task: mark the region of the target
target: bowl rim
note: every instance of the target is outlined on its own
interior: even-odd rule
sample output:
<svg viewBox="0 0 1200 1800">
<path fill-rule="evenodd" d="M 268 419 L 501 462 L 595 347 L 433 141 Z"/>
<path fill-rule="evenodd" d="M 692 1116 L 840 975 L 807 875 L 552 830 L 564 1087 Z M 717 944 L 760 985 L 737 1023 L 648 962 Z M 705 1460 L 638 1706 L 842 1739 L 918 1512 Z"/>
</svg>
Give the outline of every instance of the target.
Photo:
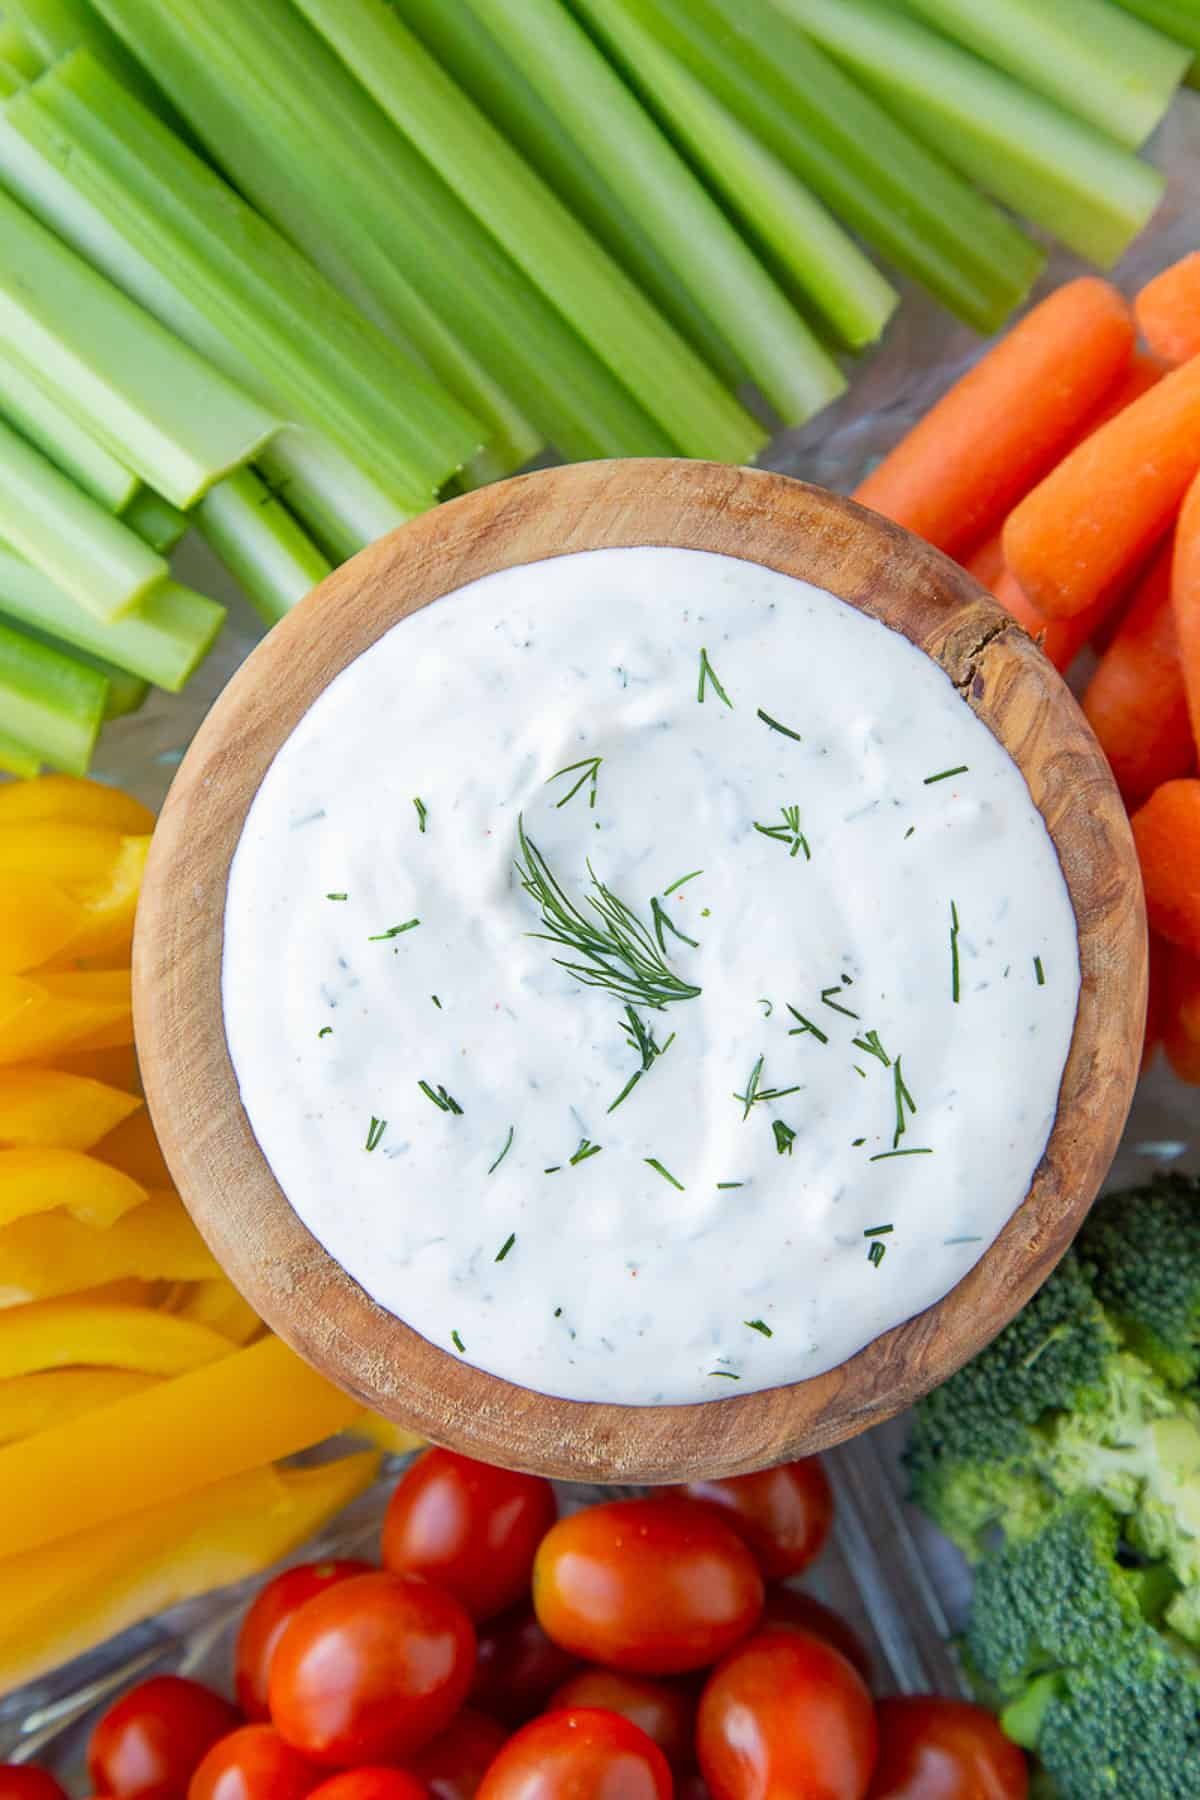
<svg viewBox="0 0 1200 1800">
<path fill-rule="evenodd" d="M 668 458 L 566 465 L 510 479 L 442 504 L 363 551 L 327 578 L 254 649 L 209 713 L 175 777 L 154 837 L 140 901 L 134 952 L 134 1014 L 145 1092 L 164 1153 L 185 1204 L 222 1267 L 272 1328 L 311 1363 L 378 1413 L 469 1455 L 558 1477 L 601 1482 L 651 1482 L 736 1473 L 827 1447 L 899 1411 L 974 1355 L 1032 1295 L 1068 1247 L 1111 1164 L 1136 1083 L 1146 1002 L 1147 938 L 1140 878 L 1125 811 L 1101 750 L 1064 683 L 1031 640 L 964 570 L 916 538 L 854 502 L 776 473 Z M 1053 1129 L 1028 1193 L 983 1258 L 937 1303 L 879 1336 L 830 1372 L 773 1388 L 669 1405 L 596 1403 L 545 1395 L 489 1374 L 428 1341 L 369 1297 L 297 1218 L 251 1133 L 225 1040 L 220 984 L 226 881 L 248 809 L 274 754 L 327 683 L 399 620 L 488 572 L 583 550 L 651 544 L 719 551 L 811 581 L 899 631 L 932 657 L 1018 765 L 1054 842 L 1077 920 L 1081 994 Z"/>
</svg>

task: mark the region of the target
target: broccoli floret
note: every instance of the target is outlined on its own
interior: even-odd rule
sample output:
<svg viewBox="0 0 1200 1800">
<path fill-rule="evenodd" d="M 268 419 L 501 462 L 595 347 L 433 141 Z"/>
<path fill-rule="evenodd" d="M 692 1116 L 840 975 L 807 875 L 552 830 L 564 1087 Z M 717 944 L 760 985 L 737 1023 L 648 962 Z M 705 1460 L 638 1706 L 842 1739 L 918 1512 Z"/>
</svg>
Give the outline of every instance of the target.
<svg viewBox="0 0 1200 1800">
<path fill-rule="evenodd" d="M 1042 1450 L 1034 1427 L 1051 1410 L 1066 1410 L 1103 1397 L 1108 1369 L 1119 1342 L 1092 1293 L 1086 1270 L 1074 1252 L 1068 1254 L 1038 1294 L 989 1347 L 917 1405 L 906 1461 L 914 1500 L 971 1557 L 979 1555 L 983 1531 L 996 1521 L 1017 1533 L 1035 1529 L 1045 1513 L 1036 1473 Z"/>
<path fill-rule="evenodd" d="M 1090 1662 L 1086 1667 L 1066 1672 L 1044 1711 L 1036 1750 L 1063 1800 L 1101 1800 L 1110 1795 L 1125 1800 L 1195 1800 L 1200 1793 L 1200 1673 L 1191 1657 L 1146 1625 L 1119 1660 Z"/>
<path fill-rule="evenodd" d="M 1200 1179 L 1164 1173 L 1143 1187 L 1103 1197 L 1095 1206 L 1077 1241 L 1078 1253 L 1093 1269 L 1093 1288 L 1131 1348 L 1175 1387 L 1187 1387 L 1200 1380 Z"/>
</svg>

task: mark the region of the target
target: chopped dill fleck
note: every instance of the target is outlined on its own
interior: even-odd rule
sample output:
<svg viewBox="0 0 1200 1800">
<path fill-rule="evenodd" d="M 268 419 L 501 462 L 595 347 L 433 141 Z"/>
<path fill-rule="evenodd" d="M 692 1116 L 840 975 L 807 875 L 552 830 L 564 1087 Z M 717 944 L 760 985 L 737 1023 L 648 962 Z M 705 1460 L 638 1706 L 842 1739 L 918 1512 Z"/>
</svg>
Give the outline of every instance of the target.
<svg viewBox="0 0 1200 1800">
<path fill-rule="evenodd" d="M 515 1133 L 515 1125 L 510 1125 L 505 1142 L 499 1154 L 487 1171 L 489 1177 L 499 1167 L 512 1145 Z"/>
<path fill-rule="evenodd" d="M 348 898 L 348 894 L 344 892 L 332 892 L 326 894 L 325 898 L 330 901 L 345 902 Z"/>
<path fill-rule="evenodd" d="M 553 1316 L 556 1318 L 562 1317 L 563 1308 L 560 1306 L 555 1309 Z"/>
<path fill-rule="evenodd" d="M 906 840 L 915 834 L 916 826 L 910 826 L 904 835 Z"/>
<path fill-rule="evenodd" d="M 662 891 L 664 898 L 668 896 L 686 883 L 703 874 L 703 869 L 697 869 L 679 878 Z"/>
<path fill-rule="evenodd" d="M 886 1252 L 886 1245 L 880 1241 L 871 1243 L 868 1253 L 868 1261 L 877 1268 L 881 1263 Z"/>
<path fill-rule="evenodd" d="M 317 1035 L 319 1040 L 331 1034 L 333 1029 L 331 1026 L 325 1026 L 319 1030 Z"/>
<path fill-rule="evenodd" d="M 891 1233 L 894 1229 L 893 1224 L 887 1223 L 882 1225 L 870 1228 L 864 1230 L 863 1235 L 866 1238 L 872 1238 Z"/>
<path fill-rule="evenodd" d="M 776 720 L 760 708 L 757 712 L 757 717 L 773 731 L 778 733 L 798 742 L 803 741 L 800 734 Z"/>
<path fill-rule="evenodd" d="M 371 935 L 367 940 L 372 942 L 392 939 L 418 926 L 421 921 L 417 918 L 413 918 L 402 924 L 391 927 L 381 933 Z"/>
<path fill-rule="evenodd" d="M 740 1181 L 717 1182 L 716 1187 L 718 1191 L 739 1189 L 746 1184 Z"/>
<path fill-rule="evenodd" d="M 960 927 L 956 904 L 952 899 L 951 904 L 951 930 L 950 935 L 952 990 L 952 1001 L 957 1004 L 960 1000 L 960 971 L 958 939 Z"/>
<path fill-rule="evenodd" d="M 773 1015 L 774 1006 L 770 999 L 765 997 L 760 997 L 757 1003 L 764 1008 L 764 1017 L 769 1018 Z"/>
<path fill-rule="evenodd" d="M 721 1370 L 714 1370 L 709 1372 L 710 1378 L 723 1378 L 737 1381 L 741 1379 L 741 1376 L 731 1371 Z"/>
<path fill-rule="evenodd" d="M 777 1119 L 772 1122 L 772 1126 L 778 1155 L 792 1154 L 792 1146 L 796 1136 L 796 1132 L 781 1120 Z"/>
<path fill-rule="evenodd" d="M 864 1080 L 868 1078 L 867 1073 L 860 1065 L 855 1064 L 850 1066 L 852 1066 L 857 1074 Z"/>
<path fill-rule="evenodd" d="M 598 755 L 566 766 L 547 778 L 546 785 L 564 775 L 582 770 L 578 780 L 556 803 L 556 810 L 566 805 L 583 787 L 586 783 L 590 782 L 589 801 L 589 808 L 595 809 L 597 794 L 598 771 L 604 759 Z"/>
<path fill-rule="evenodd" d="M 442 1004 L 439 997 L 435 994 L 431 995 L 432 1003 L 440 1010 L 442 1010 Z"/>
<path fill-rule="evenodd" d="M 904 1079 L 902 1071 L 902 1057 L 897 1057 L 893 1068 L 896 1117 L 892 1149 L 896 1149 L 906 1129 L 905 1108 L 914 1116 L 918 1110 Z"/>
<path fill-rule="evenodd" d="M 368 1152 L 374 1151 L 381 1140 L 386 1129 L 387 1121 L 372 1116 L 366 1139 L 365 1147 Z"/>
<path fill-rule="evenodd" d="M 924 778 L 924 785 L 930 785 L 961 774 L 968 772 L 968 765 L 961 765 L 941 771 Z"/>
<path fill-rule="evenodd" d="M 765 1056 L 760 1054 L 751 1072 L 745 1094 L 734 1093 L 732 1097 L 744 1105 L 743 1122 L 748 1119 L 753 1105 L 760 1102 L 769 1102 L 801 1090 L 798 1085 L 783 1089 L 766 1089 L 759 1086 L 765 1061 Z"/>
<path fill-rule="evenodd" d="M 850 1009 L 846 1008 L 830 997 L 840 992 L 843 983 L 839 982 L 821 991 L 821 999 L 823 1004 L 843 1015 L 858 1021 L 860 1016 Z"/>
<path fill-rule="evenodd" d="M 698 703 L 704 703 L 706 683 L 710 682 L 718 696 L 726 706 L 732 709 L 733 705 L 718 678 L 709 660 L 707 650 L 702 647 L 700 653 L 699 674 L 697 692 Z"/>
<path fill-rule="evenodd" d="M 418 818 L 419 832 L 424 834 L 427 829 L 428 808 L 420 797 L 414 797 L 413 803 Z"/>
<path fill-rule="evenodd" d="M 768 1338 L 774 1335 L 772 1329 L 761 1319 L 743 1321 L 744 1325 L 748 1328 L 753 1330 Z"/>
<path fill-rule="evenodd" d="M 461 1353 L 465 1353 L 465 1346 L 457 1329 L 451 1331 L 451 1340 L 455 1348 Z"/>
<path fill-rule="evenodd" d="M 501 1248 L 493 1259 L 497 1263 L 503 1262 L 515 1244 L 516 1238 L 516 1233 L 510 1233 Z"/>
<path fill-rule="evenodd" d="M 865 1145 L 866 1139 L 861 1137 L 852 1141 L 852 1147 L 860 1147 Z"/>
<path fill-rule="evenodd" d="M 798 1029 L 789 1029 L 788 1036 L 802 1035 L 809 1033 L 816 1037 L 821 1044 L 828 1044 L 829 1040 L 827 1035 L 810 1020 L 788 1002 L 787 1009 L 799 1023 Z"/>
<path fill-rule="evenodd" d="M 547 1173 L 560 1172 L 562 1165 L 552 1165 L 544 1168 L 543 1173 Z"/>
<path fill-rule="evenodd" d="M 574 1166 L 601 1152 L 603 1146 L 591 1142 L 587 1138 L 583 1137 L 574 1153 L 569 1159 L 570 1166 Z"/>
<path fill-rule="evenodd" d="M 925 1155 L 935 1153 L 931 1147 L 896 1149 L 874 1154 L 869 1160 L 873 1162 L 900 1157 Z"/>
<path fill-rule="evenodd" d="M 877 1032 L 872 1029 L 867 1032 L 864 1037 L 857 1037 L 852 1040 L 854 1046 L 875 1057 L 887 1068 L 891 1066 L 891 1059 L 882 1045 Z"/>
<path fill-rule="evenodd" d="M 442 1111 L 458 1115 L 462 1115 L 463 1109 L 441 1084 L 437 1085 L 436 1092 L 428 1082 L 422 1079 L 418 1081 L 417 1085 L 430 1101 Z"/>
<path fill-rule="evenodd" d="M 807 862 L 811 860 L 811 851 L 807 838 L 800 829 L 800 809 L 797 804 L 780 806 L 784 824 L 768 826 L 756 821 L 752 821 L 753 830 L 770 838 L 790 845 L 790 856 L 794 858 L 802 849 Z"/>
<path fill-rule="evenodd" d="M 657 897 L 652 897 L 651 902 L 652 921 L 659 949 L 665 956 L 666 948 L 663 936 L 664 926 L 683 942 L 692 947 L 699 947 L 699 943 L 681 930 L 674 922 Z"/>
<path fill-rule="evenodd" d="M 642 1160 L 679 1191 L 686 1191 L 683 1183 L 673 1176 L 657 1158 L 647 1157 Z"/>
<path fill-rule="evenodd" d="M 943 1240 L 944 1246 L 953 1246 L 979 1242 L 983 1241 L 981 1236 L 964 1235 L 950 1238 Z"/>
<path fill-rule="evenodd" d="M 1046 979 L 1043 965 L 1040 956 L 1035 956 L 1033 960 L 1037 985 L 1042 986 L 1046 984 Z"/>
<path fill-rule="evenodd" d="M 652 1031 L 648 1030 L 631 1004 L 625 1007 L 626 1018 L 623 1028 L 630 1047 L 636 1050 L 641 1058 L 641 1067 L 634 1073 L 616 1098 L 605 1111 L 610 1114 L 625 1100 L 657 1058 L 668 1050 L 676 1035 L 673 1031 L 661 1047 L 657 1044 Z"/>
</svg>

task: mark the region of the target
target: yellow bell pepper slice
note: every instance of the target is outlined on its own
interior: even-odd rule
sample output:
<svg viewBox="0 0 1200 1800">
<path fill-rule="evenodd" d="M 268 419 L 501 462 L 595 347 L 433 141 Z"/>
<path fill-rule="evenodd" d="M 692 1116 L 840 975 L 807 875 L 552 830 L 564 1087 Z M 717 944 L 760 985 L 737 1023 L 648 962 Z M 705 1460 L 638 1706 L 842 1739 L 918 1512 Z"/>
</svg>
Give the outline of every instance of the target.
<svg viewBox="0 0 1200 1800">
<path fill-rule="evenodd" d="M 217 1341 L 224 1356 L 95 1414 L 0 1450 L 0 1544 L 13 1555 L 143 1507 L 167 1502 L 199 1486 L 290 1455 L 350 1426 L 362 1405 L 333 1386 L 273 1336 L 231 1354 L 228 1342 L 204 1327 L 163 1314 L 142 1315 L 179 1333 Z M 0 1374 L 32 1371 L 5 1368 L 3 1331 L 17 1318 L 49 1307 L 31 1307 L 0 1315 Z M 114 1356 L 78 1355 L 62 1361 L 113 1363 Z M 156 1373 L 149 1358 L 119 1365 Z"/>
<path fill-rule="evenodd" d="M 101 959 L 105 961 L 129 960 L 137 905 L 151 841 L 150 835 L 128 835 L 120 837 L 105 881 L 74 892 L 82 911 L 79 933 L 56 957 L 61 966 L 66 966 L 67 960 Z"/>
<path fill-rule="evenodd" d="M 62 775 L 46 775 L 37 779 L 4 786 L 0 791 L 0 826 L 49 819 L 62 823 L 86 824 L 128 834 L 152 833 L 155 821 L 153 812 L 134 798 L 99 782 Z"/>
<path fill-rule="evenodd" d="M 9 873 L 0 887 L 0 974 L 19 974 L 59 955 L 78 938 L 83 928 L 85 917 L 83 906 L 56 883 L 43 877 Z"/>
<path fill-rule="evenodd" d="M 173 1179 L 158 1142 L 148 1111 L 144 1108 L 128 1118 L 95 1146 L 94 1154 L 101 1160 L 122 1172 L 148 1189 L 168 1190 L 173 1187 Z"/>
<path fill-rule="evenodd" d="M 40 973 L 36 976 L 0 976 L 0 1065 L 56 1061 L 64 1053 L 116 1047 L 133 1043 L 131 981 L 129 970 Z"/>
<path fill-rule="evenodd" d="M 134 1046 L 131 1043 L 101 1051 L 68 1052 L 56 1055 L 54 1059 L 54 1068 L 141 1096 L 140 1074 Z"/>
<path fill-rule="evenodd" d="M 156 1194 L 104 1231 L 97 1231 L 64 1214 L 53 1213 L 18 1221 L 0 1231 L 0 1308 L 60 1298 L 105 1283 L 129 1279 L 145 1281 L 201 1281 L 217 1276 L 219 1269 L 177 1196 Z M 99 1360 L 86 1355 L 75 1359 L 84 1363 Z"/>
<path fill-rule="evenodd" d="M 228 1341 L 209 1328 L 143 1307 L 79 1303 L 71 1299 L 57 1299 L 9 1308 L 0 1313 L 0 1379 L 75 1365 L 123 1368 L 150 1374 L 179 1375 L 231 1354 Z M 8 1470 L 8 1478 L 24 1486 L 27 1473 Z M 146 1471 L 137 1469 L 139 1485 Z M 0 1533 L 0 1543 L 9 1543 Z"/>
<path fill-rule="evenodd" d="M 25 1554 L 6 1556 L 0 1563 L 4 1604 L 0 1611 L 0 1693 L 13 1690 L 141 1620 L 189 1598 L 260 1573 L 308 1541 L 331 1518 L 371 1484 L 378 1470 L 379 1456 L 367 1452 L 302 1470 L 255 1469 L 209 1485 L 167 1504 L 154 1506 Z"/>
<path fill-rule="evenodd" d="M 239 1346 L 245 1346 L 264 1329 L 261 1319 L 228 1279 L 224 1275 L 182 1287 L 169 1303 L 169 1309 L 175 1316 L 206 1325 Z"/>
<path fill-rule="evenodd" d="M 96 1081 L 55 1070 L 19 1067 L 0 1070 L 0 1147 L 51 1147 L 85 1152 L 99 1146 L 133 1115 L 145 1112 L 144 1104 L 134 1095 Z M 141 1183 L 145 1188 L 171 1185 L 158 1177 Z M 101 1153 L 101 1160 L 121 1168 L 121 1164 Z M 141 1178 L 128 1168 L 123 1171 L 137 1181 Z"/>
<path fill-rule="evenodd" d="M 56 882 L 74 895 L 104 890 L 108 885 L 124 834 L 98 826 L 61 822 L 43 818 L 24 823 L 0 824 L 0 883 L 14 876 L 33 876 Z"/>
<path fill-rule="evenodd" d="M 356 1434 L 362 1436 L 382 1450 L 394 1455 L 406 1454 L 414 1450 L 425 1448 L 427 1440 L 369 1410 L 364 1410 L 354 1422 L 353 1429 Z"/>
<path fill-rule="evenodd" d="M 79 1151 L 45 1147 L 0 1148 L 0 1229 L 22 1218 L 63 1209 L 80 1222 L 103 1230 L 147 1199 L 147 1190 L 121 1171 Z"/>
<path fill-rule="evenodd" d="M 158 1378 L 131 1371 L 83 1368 L 59 1370 L 18 1377 L 0 1383 L 0 1444 L 16 1441 L 136 1394 L 153 1384 Z"/>
</svg>

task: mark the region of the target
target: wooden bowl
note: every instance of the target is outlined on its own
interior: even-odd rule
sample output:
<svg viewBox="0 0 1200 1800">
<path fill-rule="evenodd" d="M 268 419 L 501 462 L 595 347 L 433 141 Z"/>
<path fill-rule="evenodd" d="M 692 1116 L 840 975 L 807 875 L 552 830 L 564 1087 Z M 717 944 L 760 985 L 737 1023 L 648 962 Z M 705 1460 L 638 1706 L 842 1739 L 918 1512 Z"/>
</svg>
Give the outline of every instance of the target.
<svg viewBox="0 0 1200 1800">
<path fill-rule="evenodd" d="M 904 1408 L 982 1348 L 1042 1283 L 1073 1238 L 1112 1160 L 1136 1081 L 1146 1001 L 1146 935 L 1140 879 L 1126 816 L 1104 758 L 1069 692 L 1031 640 L 967 574 L 935 550 L 852 502 L 775 474 L 683 461 L 637 460 L 567 467 L 516 478 L 442 505 L 363 552 L 332 575 L 258 646 L 210 713 L 177 775 L 156 832 L 139 910 L 134 976 L 138 1042 L 151 1113 L 181 1194 L 218 1260 L 271 1327 L 320 1370 L 379 1412 L 476 1458 L 576 1480 L 650 1482 L 740 1472 L 829 1446 Z M 227 876 L 249 806 L 274 755 L 327 683 L 398 620 L 475 578 L 500 569 L 586 549 L 647 544 L 681 546 L 746 558 L 817 584 L 905 635 L 939 664 L 1020 767 L 1056 846 L 1077 919 L 1083 985 L 1054 1128 L 1028 1196 L 982 1260 L 942 1300 L 827 1373 L 791 1385 L 696 1404 L 627 1406 L 550 1398 L 478 1370 L 427 1341 L 368 1297 L 298 1220 L 259 1150 L 242 1108 L 224 1034 L 220 981 Z"/>
</svg>

